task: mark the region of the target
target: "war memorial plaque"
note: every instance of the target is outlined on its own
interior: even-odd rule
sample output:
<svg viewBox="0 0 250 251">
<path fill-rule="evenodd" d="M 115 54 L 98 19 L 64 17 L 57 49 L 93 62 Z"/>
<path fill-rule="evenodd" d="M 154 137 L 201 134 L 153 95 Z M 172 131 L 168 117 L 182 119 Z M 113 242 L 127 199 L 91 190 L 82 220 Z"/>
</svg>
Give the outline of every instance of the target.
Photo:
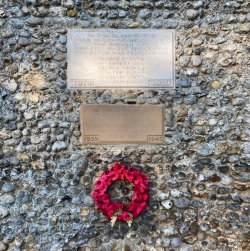
<svg viewBox="0 0 250 251">
<path fill-rule="evenodd" d="M 174 68 L 175 62 L 175 34 L 174 30 L 120 30 L 105 29 L 81 30 L 73 29 L 68 31 L 67 39 L 67 84 L 69 89 L 112 89 L 116 88 L 121 89 L 173 89 L 175 86 L 175 72 Z"/>
<path fill-rule="evenodd" d="M 82 104 L 80 112 L 81 118 L 81 123 L 82 143 L 85 144 L 149 144 L 164 144 L 164 105 L 86 105 Z"/>
</svg>

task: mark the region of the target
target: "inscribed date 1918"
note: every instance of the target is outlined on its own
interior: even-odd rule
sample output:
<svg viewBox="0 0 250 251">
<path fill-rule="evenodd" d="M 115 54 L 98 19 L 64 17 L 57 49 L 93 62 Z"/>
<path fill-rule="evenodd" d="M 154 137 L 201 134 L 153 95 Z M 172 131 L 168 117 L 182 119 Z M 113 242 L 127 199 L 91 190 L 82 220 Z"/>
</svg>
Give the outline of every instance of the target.
<svg viewBox="0 0 250 251">
<path fill-rule="evenodd" d="M 175 55 L 175 34 L 174 30 L 113 30 L 109 29 L 95 30 L 79 30 L 73 29 L 68 31 L 67 52 L 67 78 L 68 88 L 75 89 L 111 89 L 115 88 L 124 89 L 148 89 L 173 89 L 175 86 L 175 73 L 174 69 Z"/>
</svg>

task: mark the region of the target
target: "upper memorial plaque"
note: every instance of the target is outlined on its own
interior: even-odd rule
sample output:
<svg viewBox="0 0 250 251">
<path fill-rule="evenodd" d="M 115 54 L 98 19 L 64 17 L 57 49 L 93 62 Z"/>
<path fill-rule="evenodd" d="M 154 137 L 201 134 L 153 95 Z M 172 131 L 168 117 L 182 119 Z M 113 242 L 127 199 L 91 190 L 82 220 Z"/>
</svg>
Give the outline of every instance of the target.
<svg viewBox="0 0 250 251">
<path fill-rule="evenodd" d="M 68 31 L 67 53 L 67 78 L 68 88 L 75 89 L 112 89 L 116 88 L 121 89 L 173 89 L 175 86 L 175 34 L 174 30 L 113 30 L 109 29 L 93 30 L 77 30 L 73 29 Z"/>
</svg>

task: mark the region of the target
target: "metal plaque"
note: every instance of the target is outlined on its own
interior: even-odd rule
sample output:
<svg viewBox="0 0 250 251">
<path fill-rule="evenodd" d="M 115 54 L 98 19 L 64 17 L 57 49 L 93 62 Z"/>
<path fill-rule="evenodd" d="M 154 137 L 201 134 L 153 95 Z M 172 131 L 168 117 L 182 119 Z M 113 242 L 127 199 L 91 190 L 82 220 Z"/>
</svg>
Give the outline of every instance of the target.
<svg viewBox="0 0 250 251">
<path fill-rule="evenodd" d="M 73 89 L 112 89 L 116 88 L 123 89 L 173 89 L 175 86 L 175 34 L 174 30 L 117 30 L 108 29 L 80 30 L 73 29 L 68 31 L 67 40 L 67 80 L 68 88 Z"/>
<path fill-rule="evenodd" d="M 82 143 L 87 144 L 164 144 L 164 105 L 81 105 L 81 123 Z"/>
</svg>

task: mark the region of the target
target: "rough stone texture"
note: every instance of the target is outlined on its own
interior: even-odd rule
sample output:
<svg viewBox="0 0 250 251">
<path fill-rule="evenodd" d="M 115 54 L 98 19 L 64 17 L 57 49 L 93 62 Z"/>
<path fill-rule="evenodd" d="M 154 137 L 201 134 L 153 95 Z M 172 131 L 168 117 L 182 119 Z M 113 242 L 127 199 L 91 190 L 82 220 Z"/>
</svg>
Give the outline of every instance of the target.
<svg viewBox="0 0 250 251">
<path fill-rule="evenodd" d="M 250 142 L 250 100 L 249 95 L 250 85 L 249 68 L 250 50 L 250 2 L 241 0 L 229 1 L 122 1 L 38 0 L 6 1 L 0 0 L 0 223 L 0 250 L 47 251 L 73 250 L 90 251 L 120 250 L 183 251 L 215 250 L 222 251 L 250 251 L 250 227 L 249 223 L 250 207 Z M 100 28 L 120 29 L 176 29 L 176 82 L 179 86 L 172 91 L 118 90 L 102 90 L 70 91 L 66 89 L 66 58 L 67 28 Z M 164 104 L 166 108 L 165 117 L 165 144 L 161 146 L 133 145 L 99 146 L 81 145 L 79 107 L 82 102 L 93 104 Z M 147 212 L 135 220 L 130 229 L 126 224 L 118 223 L 112 228 L 106 218 L 96 210 L 91 196 L 95 180 L 116 161 L 131 165 L 145 173 L 150 181 L 150 199 Z"/>
</svg>

